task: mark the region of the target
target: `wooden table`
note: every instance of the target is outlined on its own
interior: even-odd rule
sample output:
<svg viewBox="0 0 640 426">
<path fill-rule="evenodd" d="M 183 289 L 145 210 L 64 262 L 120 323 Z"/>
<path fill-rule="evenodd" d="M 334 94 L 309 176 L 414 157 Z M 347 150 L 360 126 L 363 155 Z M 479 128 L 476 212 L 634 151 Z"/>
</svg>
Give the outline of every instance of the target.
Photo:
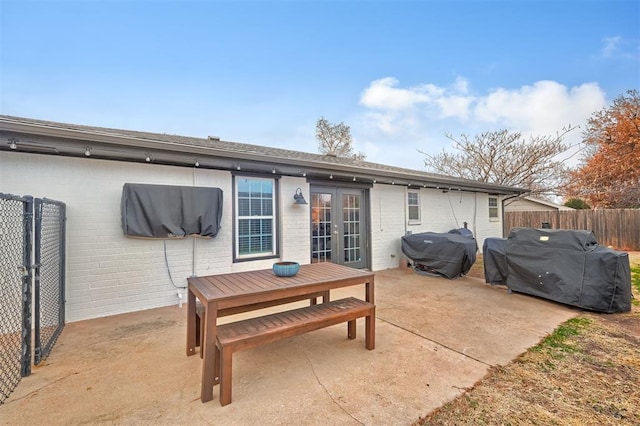
<svg viewBox="0 0 640 426">
<path fill-rule="evenodd" d="M 365 284 L 365 297 L 367 302 L 374 303 L 374 273 L 331 263 L 316 263 L 302 266 L 295 277 L 276 277 L 271 270 L 263 270 L 188 278 L 188 302 L 186 354 L 195 355 L 196 297 L 206 306 L 206 324 L 201 324 L 204 328 L 203 359 L 201 390 L 201 402 L 210 401 L 213 397 L 213 387 L 218 381 L 214 374 L 215 344 L 217 333 L 217 317 L 247 311 L 277 304 L 287 303 L 292 300 L 299 300 L 306 295 L 323 293 L 325 303 L 328 299 L 329 290 L 344 287 Z"/>
</svg>

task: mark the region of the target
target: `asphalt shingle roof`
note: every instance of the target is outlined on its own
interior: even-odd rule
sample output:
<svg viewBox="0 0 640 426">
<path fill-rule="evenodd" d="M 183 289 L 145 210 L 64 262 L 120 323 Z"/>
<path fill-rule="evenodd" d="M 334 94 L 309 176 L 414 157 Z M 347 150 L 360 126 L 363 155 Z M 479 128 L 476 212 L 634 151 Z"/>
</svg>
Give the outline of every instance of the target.
<svg viewBox="0 0 640 426">
<path fill-rule="evenodd" d="M 525 191 L 521 189 L 458 178 L 416 170 L 392 166 L 360 160 L 325 155 L 258 145 L 226 141 L 210 137 L 202 138 L 162 133 L 156 133 L 73 124 L 4 115 L 0 115 L 0 131 L 4 122 L 8 122 L 48 129 L 56 129 L 67 130 L 85 133 L 89 139 L 91 135 L 98 135 L 118 137 L 132 139 L 131 144 L 135 147 L 134 140 L 143 140 L 151 142 L 161 142 L 194 147 L 206 148 L 219 151 L 224 151 L 226 155 L 237 153 L 240 159 L 250 154 L 268 159 L 268 161 L 289 164 L 294 160 L 312 163 L 320 167 L 329 168 L 333 165 L 353 169 L 354 173 L 366 171 L 367 173 L 394 176 L 404 176 L 409 179 L 426 180 L 486 189 L 494 188 L 516 193 Z"/>
</svg>

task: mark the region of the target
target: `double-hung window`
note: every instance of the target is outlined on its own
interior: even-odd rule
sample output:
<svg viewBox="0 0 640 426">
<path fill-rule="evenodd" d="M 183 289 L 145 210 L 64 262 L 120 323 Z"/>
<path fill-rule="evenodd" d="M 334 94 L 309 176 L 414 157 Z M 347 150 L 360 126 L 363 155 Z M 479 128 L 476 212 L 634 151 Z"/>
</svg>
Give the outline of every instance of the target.
<svg viewBox="0 0 640 426">
<path fill-rule="evenodd" d="M 498 205 L 498 201 L 497 197 L 489 197 L 488 199 L 489 217 L 490 221 L 498 221 L 499 219 Z"/>
<path fill-rule="evenodd" d="M 241 260 L 277 256 L 276 195 L 276 179 L 236 176 L 234 180 L 235 202 L 234 210 L 235 244 L 235 260 Z"/>
<path fill-rule="evenodd" d="M 407 196 L 407 201 L 408 223 L 411 224 L 420 224 L 420 199 L 419 195 L 420 195 L 418 191 L 408 191 Z"/>
</svg>

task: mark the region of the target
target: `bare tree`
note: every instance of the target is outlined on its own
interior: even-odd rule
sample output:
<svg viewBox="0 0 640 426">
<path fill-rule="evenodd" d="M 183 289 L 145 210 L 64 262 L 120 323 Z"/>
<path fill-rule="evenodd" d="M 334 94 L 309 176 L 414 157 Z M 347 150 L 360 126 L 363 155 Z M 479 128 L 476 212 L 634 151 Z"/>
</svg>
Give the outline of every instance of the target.
<svg viewBox="0 0 640 426">
<path fill-rule="evenodd" d="M 316 138 L 318 141 L 318 149 L 323 154 L 331 156 L 356 159 L 357 160 L 364 160 L 366 156 L 363 152 L 354 153 L 352 145 L 352 139 L 350 131 L 350 127 L 346 125 L 342 122 L 334 125 L 330 123 L 323 116 L 316 122 Z"/>
<path fill-rule="evenodd" d="M 525 139 L 520 132 L 512 132 L 508 130 L 490 131 L 476 135 L 474 139 L 470 139 L 468 135 L 462 134 L 458 139 L 449 134 L 445 135 L 453 142 L 453 148 L 459 152 L 452 153 L 444 152 L 436 155 L 431 155 L 421 151 L 425 156 L 425 165 L 430 171 L 478 181 L 529 189 L 532 193 L 552 195 L 557 194 L 557 190 L 565 181 L 569 169 L 561 161 L 555 159 L 570 148 L 562 142 L 563 137 L 575 128 L 570 126 L 554 137 L 546 136 L 535 136 Z"/>
</svg>

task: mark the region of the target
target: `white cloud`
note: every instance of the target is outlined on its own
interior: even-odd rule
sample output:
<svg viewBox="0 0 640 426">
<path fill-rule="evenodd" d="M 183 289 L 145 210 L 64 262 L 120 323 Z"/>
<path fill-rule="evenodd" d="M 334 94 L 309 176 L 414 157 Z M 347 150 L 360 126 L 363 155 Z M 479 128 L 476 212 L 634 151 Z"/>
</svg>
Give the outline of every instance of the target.
<svg viewBox="0 0 640 426">
<path fill-rule="evenodd" d="M 524 132 L 535 132 L 539 134 L 552 134 L 570 124 L 575 125 L 582 123 L 596 110 L 605 105 L 605 94 L 596 83 L 587 83 L 570 89 L 559 83 L 552 81 L 539 81 L 530 86 L 526 86 L 516 89 L 496 89 L 479 99 L 475 106 L 473 114 L 478 123 L 485 123 L 510 128 Z"/>
<path fill-rule="evenodd" d="M 621 38 L 619 35 L 614 37 L 607 37 L 602 40 L 604 45 L 601 51 L 602 56 L 606 57 L 610 57 L 614 55 L 618 51 Z"/>
<path fill-rule="evenodd" d="M 408 109 L 422 103 L 426 103 L 441 93 L 442 89 L 434 85 L 427 84 L 405 89 L 397 88 L 399 81 L 392 77 L 386 77 L 372 82 L 369 86 L 362 94 L 360 103 L 369 108 L 374 108 L 384 110 L 399 110 Z"/>
<path fill-rule="evenodd" d="M 620 60 L 636 62 L 640 60 L 640 39 L 636 38 L 624 38 L 620 36 L 613 36 L 609 37 L 602 38 L 602 47 L 599 53 L 600 57 L 607 60 Z"/>
<path fill-rule="evenodd" d="M 452 95 L 448 97 L 443 97 L 436 100 L 436 104 L 440 107 L 440 113 L 442 118 L 451 117 L 458 117 L 462 119 L 468 118 L 472 101 L 473 103 L 473 98 L 469 97 Z"/>
<path fill-rule="evenodd" d="M 384 158 L 367 157 L 372 161 L 394 164 L 388 160 L 402 147 L 404 165 L 416 168 L 422 168 L 423 158 L 408 159 L 413 163 L 407 164 L 407 152 L 415 152 L 420 149 L 426 152 L 435 153 L 450 145 L 450 141 L 444 137 L 445 133 L 474 135 L 483 131 L 497 130 L 505 128 L 528 135 L 552 136 L 569 126 L 583 125 L 594 112 L 606 106 L 605 94 L 597 83 L 585 83 L 571 88 L 557 82 L 547 80 L 516 88 L 496 88 L 483 94 L 470 94 L 470 83 L 461 77 L 447 87 L 426 84 L 402 89 L 398 80 L 390 76 L 373 82 L 364 90 L 360 102 L 367 109 L 353 130 L 362 142 L 375 141 L 378 151 Z M 574 130 L 565 137 L 564 141 L 572 146 L 580 143 L 582 134 L 580 130 Z"/>
</svg>

